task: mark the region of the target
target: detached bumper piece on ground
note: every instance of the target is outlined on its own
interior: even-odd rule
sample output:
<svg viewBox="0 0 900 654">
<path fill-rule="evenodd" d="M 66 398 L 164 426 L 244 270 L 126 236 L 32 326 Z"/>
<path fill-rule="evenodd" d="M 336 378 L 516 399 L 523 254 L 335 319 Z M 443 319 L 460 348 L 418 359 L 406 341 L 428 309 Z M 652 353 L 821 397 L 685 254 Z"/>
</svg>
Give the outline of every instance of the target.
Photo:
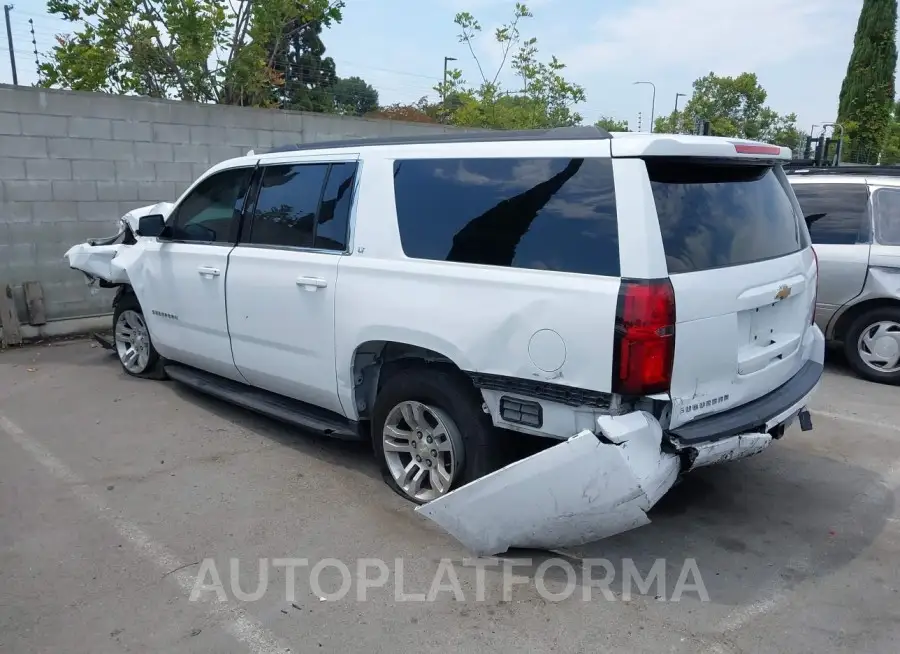
<svg viewBox="0 0 900 654">
<path fill-rule="evenodd" d="M 745 458 L 763 452 L 797 418 L 803 431 L 813 428 L 806 404 L 820 381 L 823 363 L 812 361 L 786 385 L 731 414 L 731 430 L 712 441 L 683 444 L 675 438 L 664 439 L 662 428 L 653 415 L 641 411 L 615 417 L 605 416 L 598 419 L 596 433 L 585 430 L 570 439 L 477 480 L 417 508 L 417 512 L 435 522 L 476 555 L 485 556 L 504 552 L 513 547 L 552 549 L 579 545 L 615 535 L 649 523 L 647 512 L 670 490 L 683 470 Z"/>
</svg>

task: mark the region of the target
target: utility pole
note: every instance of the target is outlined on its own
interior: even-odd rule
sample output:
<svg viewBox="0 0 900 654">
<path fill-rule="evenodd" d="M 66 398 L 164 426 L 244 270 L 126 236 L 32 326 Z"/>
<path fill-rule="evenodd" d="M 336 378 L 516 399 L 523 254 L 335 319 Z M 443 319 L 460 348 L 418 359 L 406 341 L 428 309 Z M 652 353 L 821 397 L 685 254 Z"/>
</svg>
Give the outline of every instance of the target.
<svg viewBox="0 0 900 654">
<path fill-rule="evenodd" d="M 8 43 L 11 66 L 12 72 L 13 84 L 18 86 L 16 63 L 11 29 L 10 16 L 10 12 L 14 7 L 8 4 L 4 6 L 4 10 Z"/>
<path fill-rule="evenodd" d="M 649 130 L 652 134 L 654 125 L 653 124 L 655 120 L 655 104 L 656 88 L 654 83 L 650 81 L 636 81 L 633 85 L 650 85 L 653 90 L 652 102 L 651 115 L 651 120 Z"/>
</svg>

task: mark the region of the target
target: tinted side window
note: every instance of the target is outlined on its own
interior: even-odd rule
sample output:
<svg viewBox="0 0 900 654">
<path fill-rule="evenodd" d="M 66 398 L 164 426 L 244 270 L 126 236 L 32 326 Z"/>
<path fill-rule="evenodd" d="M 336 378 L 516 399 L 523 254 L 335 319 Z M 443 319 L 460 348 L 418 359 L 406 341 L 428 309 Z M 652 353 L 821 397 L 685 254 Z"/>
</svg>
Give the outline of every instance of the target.
<svg viewBox="0 0 900 654">
<path fill-rule="evenodd" d="M 256 244 L 299 247 L 312 247 L 314 239 L 315 220 L 329 164 L 296 164 L 264 167 L 248 242 Z"/>
<path fill-rule="evenodd" d="M 353 163 L 340 163 L 331 165 L 319 212 L 315 235 L 315 247 L 321 249 L 344 251 L 347 245 L 349 215 L 351 206 L 353 185 L 357 164 Z"/>
<path fill-rule="evenodd" d="M 620 275 L 616 208 L 611 161 L 607 159 L 571 159 L 557 158 L 509 159 L 440 159 L 399 161 L 395 163 L 395 196 L 402 247 L 407 256 L 423 259 L 614 276 Z"/>
<path fill-rule="evenodd" d="M 868 241 L 868 194 L 865 184 L 794 184 L 793 188 L 809 226 L 810 236 L 814 244 L 852 244 Z"/>
<path fill-rule="evenodd" d="M 662 235 L 668 270 L 672 274 L 747 264 L 796 252 L 808 244 L 788 186 L 780 167 L 749 165 L 731 165 L 715 162 L 694 162 L 683 159 L 646 159 L 646 163 Z"/>
<path fill-rule="evenodd" d="M 179 206 L 171 219 L 172 238 L 176 240 L 227 243 L 235 243 L 243 204 L 252 173 L 252 169 L 228 169 L 213 175 L 199 183 Z"/>
<path fill-rule="evenodd" d="M 875 192 L 876 239 L 878 243 L 885 245 L 900 245 L 900 190 L 890 189 L 880 189 Z"/>
</svg>

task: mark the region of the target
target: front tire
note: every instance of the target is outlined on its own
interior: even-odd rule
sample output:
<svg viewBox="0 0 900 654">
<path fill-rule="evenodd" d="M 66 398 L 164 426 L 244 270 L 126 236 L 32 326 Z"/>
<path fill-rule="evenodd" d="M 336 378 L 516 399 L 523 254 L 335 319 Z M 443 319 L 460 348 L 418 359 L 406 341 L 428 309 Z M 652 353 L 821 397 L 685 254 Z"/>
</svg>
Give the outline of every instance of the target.
<svg viewBox="0 0 900 654">
<path fill-rule="evenodd" d="M 900 307 L 886 306 L 863 313 L 854 320 L 847 331 L 844 341 L 844 350 L 848 363 L 859 376 L 870 381 L 889 384 L 900 384 Z"/>
<path fill-rule="evenodd" d="M 142 309 L 135 295 L 130 293 L 122 296 L 116 304 L 113 319 L 115 351 L 124 370 L 129 375 L 141 378 L 163 379 L 165 375 L 163 370 L 161 358 L 154 348 Z"/>
<path fill-rule="evenodd" d="M 373 446 L 386 483 L 405 499 L 422 504 L 441 497 L 455 488 L 486 475 L 499 467 L 499 435 L 488 414 L 483 411 L 481 396 L 464 375 L 456 370 L 429 364 L 398 370 L 385 380 L 376 398 L 371 421 Z"/>
</svg>

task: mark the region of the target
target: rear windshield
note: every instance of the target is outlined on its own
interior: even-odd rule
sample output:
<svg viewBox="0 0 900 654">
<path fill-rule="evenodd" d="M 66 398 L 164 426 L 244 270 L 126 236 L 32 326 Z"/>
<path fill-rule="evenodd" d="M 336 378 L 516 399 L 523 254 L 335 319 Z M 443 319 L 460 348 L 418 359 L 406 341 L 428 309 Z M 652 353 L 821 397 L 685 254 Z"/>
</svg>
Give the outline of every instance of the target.
<svg viewBox="0 0 900 654">
<path fill-rule="evenodd" d="M 659 219 L 669 274 L 697 271 L 744 264 L 784 256 L 798 251 L 808 244 L 807 232 L 799 220 L 796 201 L 781 168 L 762 165 L 738 165 L 719 162 L 699 162 L 682 159 L 647 159 L 646 163 Z"/>
<path fill-rule="evenodd" d="M 618 229 L 612 167 L 609 159 L 593 158 L 461 158 L 457 159 L 415 159 L 396 161 L 394 166 L 396 208 L 402 247 L 407 257 L 451 262 L 612 276 L 619 275 Z"/>
</svg>

